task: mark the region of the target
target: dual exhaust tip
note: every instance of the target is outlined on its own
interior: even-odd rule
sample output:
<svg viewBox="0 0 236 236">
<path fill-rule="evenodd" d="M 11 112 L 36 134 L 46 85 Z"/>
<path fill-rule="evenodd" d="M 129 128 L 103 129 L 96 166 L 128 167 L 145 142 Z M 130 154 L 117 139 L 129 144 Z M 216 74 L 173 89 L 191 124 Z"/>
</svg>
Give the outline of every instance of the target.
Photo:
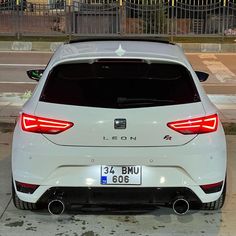
<svg viewBox="0 0 236 236">
<path fill-rule="evenodd" d="M 63 200 L 59 199 L 53 199 L 55 200 L 51 200 L 48 204 L 48 210 L 51 215 L 60 215 L 64 213 L 65 209 L 65 204 Z"/>
<path fill-rule="evenodd" d="M 181 197 L 182 198 L 178 198 L 173 202 L 172 207 L 173 211 L 178 215 L 185 215 L 189 210 L 189 203 L 186 199 Z"/>
<path fill-rule="evenodd" d="M 173 201 L 172 208 L 174 212 L 178 215 L 185 215 L 189 210 L 189 203 L 185 198 L 181 197 L 180 197 Z M 59 215 L 63 214 L 66 208 L 65 206 L 65 202 L 61 199 L 52 199 L 48 204 L 48 210 L 51 215 Z"/>
</svg>

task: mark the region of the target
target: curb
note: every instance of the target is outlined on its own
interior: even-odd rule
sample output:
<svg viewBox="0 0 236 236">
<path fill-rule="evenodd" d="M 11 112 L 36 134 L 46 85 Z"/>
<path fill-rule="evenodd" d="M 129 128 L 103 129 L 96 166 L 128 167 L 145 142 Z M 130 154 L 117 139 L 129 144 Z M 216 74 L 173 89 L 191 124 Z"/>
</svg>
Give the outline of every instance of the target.
<svg viewBox="0 0 236 236">
<path fill-rule="evenodd" d="M 0 41 L 0 51 L 47 51 L 54 52 L 59 46 L 63 44 L 63 42 L 30 42 L 10 41 Z M 178 45 L 182 47 L 185 52 L 194 53 L 194 52 L 203 53 L 235 53 L 236 51 L 236 43 L 227 44 L 209 43 L 177 43 Z"/>
<path fill-rule="evenodd" d="M 223 123 L 223 127 L 226 135 L 236 135 L 236 123 L 228 122 L 223 122 L 222 125 Z"/>
<path fill-rule="evenodd" d="M 8 122 L 4 122 L 0 121 L 0 132 L 3 133 L 13 132 L 15 126 L 15 122 L 10 123 Z"/>
<path fill-rule="evenodd" d="M 44 51 L 48 52 L 48 51 L 52 52 L 56 51 L 57 48 L 65 42 L 29 42 L 11 41 L 0 41 L 0 51 L 42 51 L 40 52 Z"/>
</svg>

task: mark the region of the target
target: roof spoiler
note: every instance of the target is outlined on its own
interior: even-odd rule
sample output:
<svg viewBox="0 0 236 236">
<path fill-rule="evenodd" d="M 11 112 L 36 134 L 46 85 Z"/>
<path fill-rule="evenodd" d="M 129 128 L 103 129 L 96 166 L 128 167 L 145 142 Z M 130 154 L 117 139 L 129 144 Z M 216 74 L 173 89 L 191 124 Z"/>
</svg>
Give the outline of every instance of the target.
<svg viewBox="0 0 236 236">
<path fill-rule="evenodd" d="M 174 43 L 170 42 L 169 41 L 167 38 L 161 37 L 146 37 L 138 36 L 140 37 L 128 36 L 95 36 L 93 37 L 81 37 L 70 40 L 67 44 L 71 44 L 81 42 L 85 42 L 102 41 L 134 41 L 151 42 L 162 43 L 166 44 L 170 44 L 175 45 Z"/>
</svg>

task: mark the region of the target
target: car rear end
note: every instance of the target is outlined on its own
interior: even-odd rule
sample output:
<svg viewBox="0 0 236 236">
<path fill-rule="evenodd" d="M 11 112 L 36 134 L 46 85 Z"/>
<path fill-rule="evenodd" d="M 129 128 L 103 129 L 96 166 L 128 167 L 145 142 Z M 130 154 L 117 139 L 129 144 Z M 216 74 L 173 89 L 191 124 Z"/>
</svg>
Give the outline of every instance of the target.
<svg viewBox="0 0 236 236">
<path fill-rule="evenodd" d="M 226 171 L 226 151 L 224 133 L 216 110 L 202 90 L 195 74 L 180 50 L 175 45 L 163 45 L 169 50 L 173 49 L 180 54 L 180 58 L 166 55 L 156 56 L 151 53 L 143 55 L 131 50 L 134 44 L 136 49 L 143 46 L 145 51 L 149 49 L 149 44 L 158 48 L 162 47 L 162 43 L 149 43 L 117 41 L 118 42 L 105 42 L 81 43 L 85 49 L 93 47 L 95 53 L 91 56 L 82 56 L 84 51 L 80 50 L 77 56 L 51 62 L 31 99 L 24 107 L 14 133 L 13 158 L 12 164 L 14 185 L 18 196 L 22 201 L 34 203 L 43 202 L 49 203 L 59 199 L 68 206 L 80 204 L 152 204 L 167 205 L 175 203 L 179 198 L 188 204 L 214 202 L 222 195 Z M 97 53 L 102 46 L 104 53 Z M 113 54 L 107 54 L 108 47 Z"/>
</svg>

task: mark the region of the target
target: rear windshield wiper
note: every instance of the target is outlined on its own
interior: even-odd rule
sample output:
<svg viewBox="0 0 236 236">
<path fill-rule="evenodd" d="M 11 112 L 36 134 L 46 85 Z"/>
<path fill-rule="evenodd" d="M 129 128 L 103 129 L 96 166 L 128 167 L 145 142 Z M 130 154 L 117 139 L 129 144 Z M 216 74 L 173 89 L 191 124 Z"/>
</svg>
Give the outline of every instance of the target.
<svg viewBox="0 0 236 236">
<path fill-rule="evenodd" d="M 148 105 L 146 106 L 155 105 L 168 105 L 177 103 L 173 100 L 156 99 L 154 98 L 134 98 L 118 97 L 117 100 L 118 105 L 123 107 L 127 106 L 143 106 Z"/>
</svg>

